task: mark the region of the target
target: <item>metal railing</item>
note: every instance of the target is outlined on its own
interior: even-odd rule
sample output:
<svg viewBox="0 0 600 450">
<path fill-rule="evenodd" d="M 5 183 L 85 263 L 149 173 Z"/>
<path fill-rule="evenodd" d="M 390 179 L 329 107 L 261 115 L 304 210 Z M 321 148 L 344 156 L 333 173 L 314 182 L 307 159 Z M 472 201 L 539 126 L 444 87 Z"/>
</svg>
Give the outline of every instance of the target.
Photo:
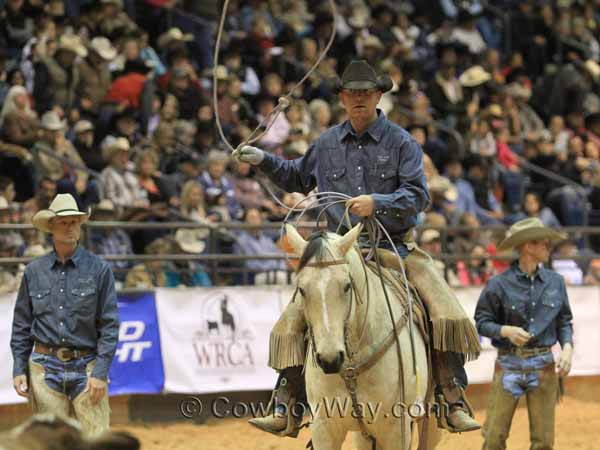
<svg viewBox="0 0 600 450">
<path fill-rule="evenodd" d="M 220 229 L 227 230 L 231 236 L 236 236 L 235 230 L 271 230 L 280 228 L 281 223 L 268 223 L 261 226 L 238 223 L 228 223 L 218 224 L 218 228 L 196 223 L 186 222 L 169 222 L 159 223 L 137 222 L 88 222 L 85 226 L 87 236 L 91 230 L 120 228 L 129 230 L 136 229 L 155 229 L 175 230 L 181 228 L 207 229 L 209 233 L 207 240 L 209 252 L 205 254 L 170 254 L 148 255 L 135 254 L 115 255 L 99 255 L 110 262 L 129 261 L 133 263 L 143 263 L 153 261 L 181 262 L 186 261 L 200 262 L 206 265 L 206 271 L 214 282 L 229 275 L 240 275 L 244 281 L 255 271 L 246 267 L 245 262 L 253 260 L 267 260 L 280 261 L 287 258 L 283 253 L 255 255 L 216 253 Z M 448 267 L 459 261 L 467 262 L 476 259 L 482 259 L 467 253 L 454 253 L 450 251 L 449 243 L 452 238 L 468 233 L 486 234 L 503 232 L 508 228 L 504 226 L 492 226 L 476 228 L 471 228 L 466 226 L 444 227 L 416 226 L 417 233 L 429 229 L 434 229 L 440 232 L 441 253 L 431 256 L 445 263 Z M 560 230 L 571 236 L 600 235 L 600 227 L 566 227 Z M 585 254 L 562 257 L 554 257 L 553 260 L 570 260 L 586 263 L 594 259 L 600 259 L 600 254 L 590 252 Z M 19 264 L 30 262 L 33 258 L 27 257 L 5 257 L 0 259 L 0 266 L 15 266 Z M 20 231 L 32 229 L 32 225 L 18 224 L 0 224 L 0 233 L 7 230 Z M 494 261 L 504 261 L 513 260 L 514 256 L 506 255 L 486 255 L 482 258 Z M 313 222 L 306 222 L 299 225 L 306 228 L 313 228 L 317 225 Z M 180 272 L 190 271 L 186 268 L 178 268 Z"/>
</svg>

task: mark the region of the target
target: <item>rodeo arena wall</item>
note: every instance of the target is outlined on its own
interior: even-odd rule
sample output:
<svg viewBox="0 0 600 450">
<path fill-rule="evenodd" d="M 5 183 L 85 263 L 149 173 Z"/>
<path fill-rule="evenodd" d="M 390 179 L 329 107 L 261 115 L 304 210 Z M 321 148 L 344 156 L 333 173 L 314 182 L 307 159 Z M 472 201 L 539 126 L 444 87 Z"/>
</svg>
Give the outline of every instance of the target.
<svg viewBox="0 0 600 450">
<path fill-rule="evenodd" d="M 109 392 L 111 396 L 138 394 L 205 394 L 271 390 L 276 380 L 276 372 L 267 367 L 269 340 L 269 332 L 293 294 L 290 286 L 259 287 L 239 287 L 184 289 L 162 289 L 141 293 L 120 293 L 118 299 L 120 322 L 119 344 L 110 372 Z M 568 292 L 574 317 L 574 340 L 575 352 L 570 377 L 600 375 L 600 290 L 596 287 L 569 287 Z M 12 387 L 11 371 L 10 336 L 15 294 L 0 295 L 0 316 L 6 318 L 0 322 L 0 356 L 6 363 L 5 369 L 0 372 L 0 405 L 24 403 L 24 399 L 17 396 Z M 483 350 L 481 358 L 466 365 L 471 384 L 491 383 L 496 353 L 488 338 L 481 338 Z M 479 288 L 457 289 L 457 295 L 468 314 L 473 316 L 480 292 Z"/>
</svg>

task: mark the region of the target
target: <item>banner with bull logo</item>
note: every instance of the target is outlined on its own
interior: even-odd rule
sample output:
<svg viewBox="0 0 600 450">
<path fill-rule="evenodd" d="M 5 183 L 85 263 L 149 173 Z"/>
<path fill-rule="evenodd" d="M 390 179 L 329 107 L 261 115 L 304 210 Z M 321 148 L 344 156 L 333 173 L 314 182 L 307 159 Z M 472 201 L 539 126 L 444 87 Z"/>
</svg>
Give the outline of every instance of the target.
<svg viewBox="0 0 600 450">
<path fill-rule="evenodd" d="M 276 379 L 275 371 L 267 367 L 270 330 L 278 318 L 284 305 L 289 301 L 291 289 L 269 288 L 228 287 L 223 288 L 184 290 L 160 289 L 156 290 L 156 297 L 165 372 L 165 392 L 204 393 L 271 389 Z"/>
</svg>

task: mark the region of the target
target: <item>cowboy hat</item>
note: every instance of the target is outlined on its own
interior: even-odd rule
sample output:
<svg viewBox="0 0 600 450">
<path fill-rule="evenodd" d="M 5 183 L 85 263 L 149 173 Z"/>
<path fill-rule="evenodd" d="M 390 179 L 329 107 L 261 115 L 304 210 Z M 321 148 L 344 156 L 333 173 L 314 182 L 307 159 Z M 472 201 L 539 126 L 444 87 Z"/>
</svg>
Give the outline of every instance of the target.
<svg viewBox="0 0 600 450">
<path fill-rule="evenodd" d="M 354 28 L 361 29 L 366 28 L 370 26 L 372 22 L 370 12 L 368 8 L 363 4 L 358 4 L 353 7 L 351 16 L 347 19 L 347 23 Z"/>
<path fill-rule="evenodd" d="M 41 127 L 46 130 L 55 131 L 64 129 L 65 125 L 65 121 L 60 119 L 58 115 L 55 111 L 48 111 L 42 115 L 41 120 Z"/>
<path fill-rule="evenodd" d="M 70 194 L 58 194 L 47 209 L 38 211 L 33 217 L 32 220 L 33 225 L 39 230 L 46 233 L 50 233 L 49 225 L 49 221 L 55 217 L 80 217 L 80 223 L 84 223 L 89 218 L 89 214 L 84 212 L 80 211 L 74 197 Z"/>
<path fill-rule="evenodd" d="M 65 50 L 70 51 L 83 58 L 83 57 L 87 56 L 87 50 L 81 42 L 80 37 L 73 35 L 63 34 L 58 41 L 57 50 Z"/>
<path fill-rule="evenodd" d="M 525 243 L 536 240 L 548 239 L 552 241 L 559 241 L 565 239 L 565 235 L 545 226 L 539 218 L 528 218 L 519 221 L 512 225 L 509 229 L 504 240 L 498 245 L 498 251 L 501 251 L 517 247 Z"/>
<path fill-rule="evenodd" d="M 179 28 L 173 27 L 166 32 L 160 35 L 157 40 L 157 46 L 161 48 L 166 46 L 173 41 L 188 42 L 193 40 L 193 35 L 189 33 L 183 33 Z"/>
<path fill-rule="evenodd" d="M 600 65 L 592 59 L 587 59 L 584 64 L 584 68 L 591 77 L 595 80 L 596 80 L 600 77 Z"/>
<path fill-rule="evenodd" d="M 112 45 L 109 39 L 105 37 L 99 36 L 91 40 L 90 44 L 90 48 L 98 54 L 102 58 L 107 61 L 113 60 L 117 55 L 117 51 Z"/>
<path fill-rule="evenodd" d="M 106 162 L 110 162 L 113 157 L 117 152 L 122 151 L 129 152 L 130 148 L 129 140 L 123 137 L 112 139 L 104 143 L 102 150 L 102 157 Z"/>
<path fill-rule="evenodd" d="M 462 86 L 467 87 L 474 87 L 479 86 L 483 84 L 491 79 L 491 75 L 486 71 L 479 65 L 475 65 L 468 69 L 460 76 L 459 81 Z"/>
<path fill-rule="evenodd" d="M 505 87 L 504 91 L 508 96 L 526 101 L 528 101 L 531 96 L 531 89 L 528 88 L 517 82 L 513 82 Z"/>
<path fill-rule="evenodd" d="M 451 181 L 447 178 L 440 175 L 436 175 L 427 180 L 428 187 L 431 193 L 435 193 L 443 195 L 446 200 L 450 202 L 455 202 L 458 197 L 458 193 L 457 189 Z"/>
<path fill-rule="evenodd" d="M 439 231 L 434 229 L 427 229 L 422 233 L 420 238 L 420 242 L 425 244 L 430 243 L 437 240 L 441 240 L 441 235 Z"/>
<path fill-rule="evenodd" d="M 366 60 L 353 60 L 346 68 L 343 73 L 341 80 L 337 77 L 333 82 L 333 89 L 335 93 L 339 93 L 343 89 L 349 89 L 364 90 L 376 88 L 383 93 L 389 91 L 393 86 L 392 80 L 386 75 L 377 76 L 375 71 Z"/>
<path fill-rule="evenodd" d="M 76 134 L 94 130 L 94 126 L 93 125 L 90 121 L 86 120 L 80 120 L 74 125 L 73 130 Z"/>
<path fill-rule="evenodd" d="M 175 240 L 180 247 L 184 252 L 198 254 L 203 252 L 206 246 L 205 241 L 200 237 L 204 234 L 205 236 L 205 230 L 201 229 L 188 229 L 182 228 L 177 231 L 175 235 Z"/>
</svg>

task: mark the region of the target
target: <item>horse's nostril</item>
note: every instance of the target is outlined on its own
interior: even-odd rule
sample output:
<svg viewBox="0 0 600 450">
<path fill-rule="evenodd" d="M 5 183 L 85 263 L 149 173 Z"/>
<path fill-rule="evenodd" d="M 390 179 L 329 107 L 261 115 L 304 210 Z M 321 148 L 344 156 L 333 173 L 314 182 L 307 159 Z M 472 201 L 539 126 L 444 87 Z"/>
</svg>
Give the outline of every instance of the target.
<svg viewBox="0 0 600 450">
<path fill-rule="evenodd" d="M 322 366 L 322 361 L 320 356 L 321 355 L 317 353 L 316 356 L 316 361 L 319 366 Z"/>
<path fill-rule="evenodd" d="M 341 350 L 338 354 L 338 366 L 340 366 L 343 364 L 345 357 L 344 359 L 344 354 Z"/>
</svg>

